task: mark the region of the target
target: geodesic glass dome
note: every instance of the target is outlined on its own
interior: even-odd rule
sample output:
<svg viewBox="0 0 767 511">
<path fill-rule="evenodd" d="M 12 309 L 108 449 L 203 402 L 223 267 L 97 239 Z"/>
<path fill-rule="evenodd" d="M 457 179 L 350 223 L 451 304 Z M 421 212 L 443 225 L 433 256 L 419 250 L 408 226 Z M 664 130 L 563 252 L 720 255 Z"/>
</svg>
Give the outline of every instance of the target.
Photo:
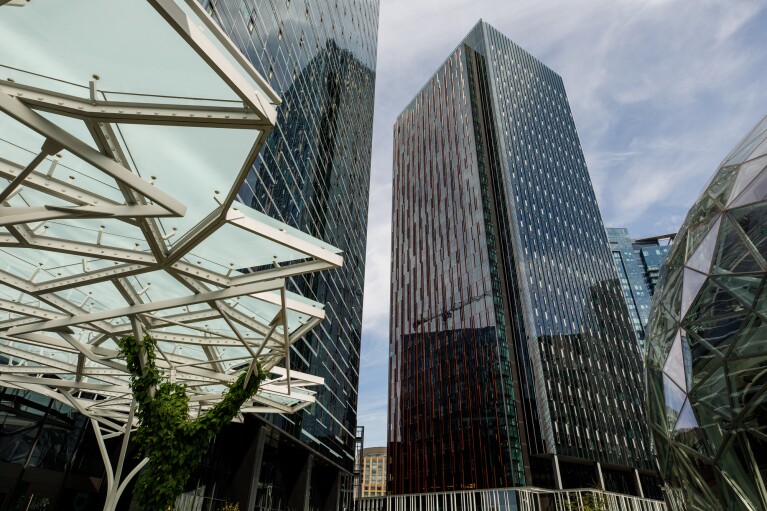
<svg viewBox="0 0 767 511">
<path fill-rule="evenodd" d="M 699 199 L 690 210 L 664 266 L 649 321 L 647 361 L 648 408 L 660 470 L 673 496 L 683 499 L 688 510 L 767 510 L 767 325 L 767 128 L 766 116 L 725 159 Z"/>
</svg>

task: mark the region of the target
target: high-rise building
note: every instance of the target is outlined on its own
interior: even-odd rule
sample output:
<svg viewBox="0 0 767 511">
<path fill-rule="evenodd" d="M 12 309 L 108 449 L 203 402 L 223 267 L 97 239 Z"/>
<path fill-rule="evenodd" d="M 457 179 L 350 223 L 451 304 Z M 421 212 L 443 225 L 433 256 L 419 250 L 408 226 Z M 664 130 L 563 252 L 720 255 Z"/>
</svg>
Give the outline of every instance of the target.
<svg viewBox="0 0 767 511">
<path fill-rule="evenodd" d="M 251 456 L 261 464 L 252 470 L 258 507 L 278 509 L 330 506 L 336 499 L 340 486 L 351 491 L 351 475 L 353 470 L 367 222 L 377 41 L 378 1 L 340 0 L 328 3 L 305 0 L 199 0 L 201 4 L 281 97 L 276 125 L 239 194 L 241 202 L 340 248 L 344 254 L 344 267 L 318 276 L 291 280 L 292 288 L 307 297 L 324 302 L 326 317 L 322 326 L 294 345 L 291 356 L 292 368 L 324 377 L 325 384 L 318 391 L 316 404 L 296 414 L 272 414 L 245 426 L 253 428 L 248 438 L 254 438 Z M 207 461 L 210 474 L 230 470 L 232 450 L 224 447 L 225 439 L 220 437 L 221 448 Z"/>
<path fill-rule="evenodd" d="M 489 25 L 480 20 L 399 116 L 394 127 L 392 284 L 388 452 L 390 489 L 393 494 L 530 485 L 549 488 L 602 487 L 618 492 L 656 497 L 656 483 L 644 417 L 641 362 L 600 214 L 561 77 Z"/>
<path fill-rule="evenodd" d="M 628 306 L 629 314 L 640 348 L 644 349 L 644 342 L 646 337 L 645 328 L 647 324 L 651 301 L 662 263 L 668 253 L 673 234 L 636 240 L 632 240 L 626 228 L 608 228 L 606 230 L 624 297 Z"/>
<path fill-rule="evenodd" d="M 633 245 L 635 251 L 639 256 L 643 269 L 646 283 L 651 295 L 654 294 L 659 278 L 660 270 L 663 263 L 670 250 L 673 240 L 676 234 L 672 233 L 664 235 L 634 240 Z"/>
</svg>

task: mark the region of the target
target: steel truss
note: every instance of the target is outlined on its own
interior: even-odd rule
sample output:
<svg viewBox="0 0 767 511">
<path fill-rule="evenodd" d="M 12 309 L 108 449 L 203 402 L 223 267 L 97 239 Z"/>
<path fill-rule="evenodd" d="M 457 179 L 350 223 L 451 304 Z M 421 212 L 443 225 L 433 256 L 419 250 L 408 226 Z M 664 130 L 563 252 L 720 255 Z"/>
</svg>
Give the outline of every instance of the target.
<svg viewBox="0 0 767 511">
<path fill-rule="evenodd" d="M 321 385 L 324 379 L 290 370 L 290 345 L 313 329 L 325 317 L 321 305 L 286 291 L 286 278 L 342 266 L 340 251 L 233 201 L 275 122 L 278 97 L 194 0 L 147 0 L 150 6 L 220 79 L 222 89 L 242 100 L 238 103 L 187 101 L 182 97 L 115 101 L 99 89 L 98 76 L 82 87 L 82 97 L 25 83 L 18 79 L 0 80 L 0 112 L 17 123 L 18 130 L 33 132 L 44 141 L 39 147 L 21 147 L 7 134 L 0 148 L 0 385 L 33 391 L 68 404 L 91 419 L 107 469 L 109 493 L 106 510 L 114 507 L 127 482 L 145 462 L 120 482 L 129 432 L 137 426 L 126 366 L 116 342 L 125 335 L 151 335 L 157 342 L 157 364 L 170 380 L 186 384 L 193 415 L 203 414 L 219 400 L 223 391 L 244 371 L 252 371 L 257 361 L 270 374 L 255 397 L 241 409 L 243 413 L 291 413 L 314 402 L 313 386 Z M 136 143 L 120 128 L 126 125 L 252 130 L 254 142 L 225 190 L 209 190 L 215 206 L 203 209 L 173 196 L 184 185 L 184 168 L 173 169 L 174 182 L 146 177 L 152 170 L 139 167 L 130 154 Z M 103 440 L 122 435 L 124 439 L 119 461 L 113 467 Z M 85 177 L 63 164 L 62 155 L 89 168 Z M 170 220 L 195 216 L 202 219 L 187 227 L 171 227 Z M 88 139 L 68 128 L 73 120 L 87 127 Z M 261 253 L 233 256 L 252 241 Z M 12 12 L 33 15 L 34 2 Z M 236 264 L 252 255 L 257 264 Z M 18 158 L 19 150 L 30 156 L 31 161 Z M 106 192 L 103 183 L 115 183 Z"/>
</svg>

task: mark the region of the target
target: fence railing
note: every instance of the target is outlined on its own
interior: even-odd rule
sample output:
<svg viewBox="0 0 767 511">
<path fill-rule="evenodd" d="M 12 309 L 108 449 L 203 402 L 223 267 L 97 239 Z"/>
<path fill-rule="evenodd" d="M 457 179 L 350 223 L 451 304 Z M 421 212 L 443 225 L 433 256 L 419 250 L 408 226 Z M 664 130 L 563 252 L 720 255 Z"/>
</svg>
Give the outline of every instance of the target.
<svg viewBox="0 0 767 511">
<path fill-rule="evenodd" d="M 563 490 L 554 490 L 531 488 L 509 488 L 505 489 L 465 490 L 449 492 L 430 493 L 364 498 L 358 501 L 358 511 L 667 511 L 666 504 L 662 501 L 591 489 Z"/>
</svg>

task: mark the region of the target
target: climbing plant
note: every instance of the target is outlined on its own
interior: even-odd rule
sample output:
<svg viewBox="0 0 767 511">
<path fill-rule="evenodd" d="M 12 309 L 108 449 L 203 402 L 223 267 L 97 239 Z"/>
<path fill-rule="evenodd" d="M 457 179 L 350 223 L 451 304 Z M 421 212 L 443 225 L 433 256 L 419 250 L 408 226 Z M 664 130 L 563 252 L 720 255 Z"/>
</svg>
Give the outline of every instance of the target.
<svg viewBox="0 0 767 511">
<path fill-rule="evenodd" d="M 134 494 L 142 511 L 162 511 L 171 509 L 191 475 L 200 463 L 211 438 L 236 416 L 244 402 L 253 396 L 266 376 L 259 364 L 248 379 L 246 371 L 237 379 L 214 407 L 202 416 L 194 420 L 189 418 L 188 398 L 184 384 L 172 382 L 162 376 L 155 363 L 155 341 L 147 334 L 140 343 L 132 336 L 123 337 L 118 343 L 121 353 L 126 360 L 130 375 L 130 386 L 136 401 L 136 413 L 139 423 L 134 439 L 141 456 L 150 459 L 137 480 Z"/>
<path fill-rule="evenodd" d="M 590 493 L 585 493 L 581 494 L 581 498 L 579 500 L 575 495 L 565 502 L 567 511 L 610 511 L 609 508 L 607 499 L 602 495 L 595 492 Z"/>
</svg>

